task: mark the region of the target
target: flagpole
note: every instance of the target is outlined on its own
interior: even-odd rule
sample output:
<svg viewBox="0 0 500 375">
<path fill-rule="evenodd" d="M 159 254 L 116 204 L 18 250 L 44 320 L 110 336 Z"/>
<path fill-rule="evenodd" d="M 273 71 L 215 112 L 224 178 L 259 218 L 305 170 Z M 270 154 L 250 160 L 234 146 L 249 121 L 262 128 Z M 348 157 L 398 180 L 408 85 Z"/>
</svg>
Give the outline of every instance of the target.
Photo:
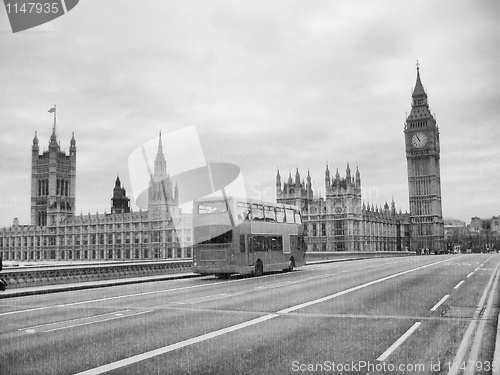
<svg viewBox="0 0 500 375">
<path fill-rule="evenodd" d="M 54 135 L 56 131 L 56 105 L 54 105 Z"/>
<path fill-rule="evenodd" d="M 56 127 L 56 105 L 53 105 L 55 106 L 48 111 L 50 113 L 54 113 L 54 121 L 53 130 L 53 134 L 55 137 Z"/>
</svg>

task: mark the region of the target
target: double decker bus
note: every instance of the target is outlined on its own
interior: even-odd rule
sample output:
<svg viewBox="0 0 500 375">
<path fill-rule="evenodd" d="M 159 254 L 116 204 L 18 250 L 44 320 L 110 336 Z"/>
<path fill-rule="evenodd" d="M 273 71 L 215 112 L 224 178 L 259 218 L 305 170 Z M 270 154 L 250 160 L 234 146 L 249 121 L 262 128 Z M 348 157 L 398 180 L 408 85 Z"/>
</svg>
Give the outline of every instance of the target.
<svg viewBox="0 0 500 375">
<path fill-rule="evenodd" d="M 233 197 L 227 197 L 208 197 L 194 201 L 193 212 L 193 272 L 206 275 L 213 274 L 221 278 L 226 278 L 233 274 L 253 274 L 258 277 L 267 271 L 287 270 L 291 272 L 294 268 L 305 265 L 305 245 L 302 221 L 300 211 L 294 206 Z"/>
</svg>

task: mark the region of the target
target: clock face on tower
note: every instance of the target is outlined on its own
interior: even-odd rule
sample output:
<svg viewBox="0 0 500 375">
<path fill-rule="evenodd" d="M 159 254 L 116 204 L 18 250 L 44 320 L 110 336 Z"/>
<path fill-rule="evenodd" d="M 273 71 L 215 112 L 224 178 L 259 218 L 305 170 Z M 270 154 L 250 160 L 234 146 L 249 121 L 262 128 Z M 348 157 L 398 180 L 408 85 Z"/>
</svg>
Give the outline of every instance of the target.
<svg viewBox="0 0 500 375">
<path fill-rule="evenodd" d="M 412 136 L 411 141 L 412 145 L 416 148 L 420 148 L 424 147 L 427 143 L 427 138 L 426 134 L 419 132 L 417 133 L 416 133 Z"/>
</svg>

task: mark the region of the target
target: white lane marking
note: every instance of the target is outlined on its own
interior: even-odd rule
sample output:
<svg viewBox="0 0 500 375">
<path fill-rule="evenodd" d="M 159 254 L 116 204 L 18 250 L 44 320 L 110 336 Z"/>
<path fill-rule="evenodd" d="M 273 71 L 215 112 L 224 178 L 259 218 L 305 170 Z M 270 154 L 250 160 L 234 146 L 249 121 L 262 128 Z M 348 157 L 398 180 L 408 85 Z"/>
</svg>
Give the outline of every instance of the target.
<svg viewBox="0 0 500 375">
<path fill-rule="evenodd" d="M 449 295 L 445 295 L 442 299 L 431 308 L 430 311 L 436 311 L 441 304 L 449 297 Z"/>
<path fill-rule="evenodd" d="M 62 324 L 64 323 L 77 321 L 87 319 L 96 318 L 109 315 L 125 312 L 130 311 L 130 309 L 126 309 L 128 310 L 121 310 L 113 312 L 103 313 L 105 314 L 92 315 L 87 317 L 83 317 L 65 320 L 42 324 L 18 329 L 19 331 L 28 330 L 33 330 L 37 328 L 58 324 Z"/>
<path fill-rule="evenodd" d="M 455 286 L 453 289 L 458 289 L 464 282 L 464 280 L 461 281 L 456 285 Z"/>
<path fill-rule="evenodd" d="M 290 285 L 298 283 L 298 281 L 284 281 L 286 282 L 281 282 L 273 284 L 268 284 L 260 286 L 254 289 L 257 290 L 268 289 L 277 288 L 283 286 Z M 305 281 L 304 279 L 303 281 Z"/>
<path fill-rule="evenodd" d="M 269 320 L 292 311 L 342 295 L 346 294 L 359 289 L 399 276 L 403 275 L 447 261 L 443 260 L 401 272 L 354 287 L 338 293 L 303 304 L 295 306 L 273 313 L 245 322 L 196 337 L 191 339 L 186 340 L 134 356 L 105 365 L 87 370 L 74 375 L 95 375 L 110 371 L 151 358 L 212 338 Z"/>
<path fill-rule="evenodd" d="M 470 272 L 466 277 L 468 278 L 471 277 L 474 273 L 474 271 Z"/>
<path fill-rule="evenodd" d="M 324 275 L 312 276 L 308 277 L 308 279 L 312 280 L 314 279 L 318 280 L 319 279 L 327 278 L 335 276 L 337 274 L 322 274 Z"/>
<path fill-rule="evenodd" d="M 193 304 L 210 301 L 220 299 L 227 298 L 233 296 L 230 294 L 223 293 L 221 294 L 213 295 L 198 297 L 190 299 L 172 302 L 172 304 Z"/>
<path fill-rule="evenodd" d="M 412 269 L 405 271 L 400 272 L 395 274 L 371 281 L 336 293 L 331 295 L 326 296 L 315 300 L 310 301 L 294 306 L 276 312 L 280 314 L 285 314 L 306 307 L 322 302 L 338 297 L 349 293 L 375 284 L 403 275 L 419 270 L 447 261 L 448 260 L 443 260 L 433 263 L 429 264 Z"/>
<path fill-rule="evenodd" d="M 477 333 L 475 330 L 478 322 L 477 315 L 477 311 L 482 309 L 484 307 L 488 294 L 490 294 L 490 298 L 488 299 L 486 308 L 489 309 L 494 293 L 489 293 L 495 279 L 498 280 L 498 270 L 500 267 L 500 262 L 498 262 L 481 296 L 475 315 L 471 320 L 457 351 L 452 365 L 449 369 L 448 375 L 454 375 L 458 374 L 460 365 L 467 362 L 465 356 L 469 349 L 472 351 L 469 354 L 469 359 L 473 359 L 474 364 L 478 356 L 475 356 L 471 347 L 471 338 L 473 342 L 472 344 L 473 348 L 477 343 L 476 339 L 481 339 L 482 335 L 476 337 Z M 474 365 L 469 368 L 474 369 Z M 485 319 L 480 322 L 486 322 Z"/>
<path fill-rule="evenodd" d="M 383 361 L 388 357 L 406 340 L 421 324 L 421 322 L 416 322 L 405 333 L 395 342 L 381 355 L 376 359 L 379 361 Z"/>
<path fill-rule="evenodd" d="M 105 365 L 75 374 L 76 375 L 95 375 L 118 369 L 122 367 L 148 359 L 200 342 L 231 332 L 257 324 L 280 316 L 276 314 L 267 314 L 267 315 L 245 322 L 228 327 L 193 338 L 176 343 L 154 350 L 137 355 L 121 360 Z"/>
<path fill-rule="evenodd" d="M 155 310 L 151 310 L 147 311 L 144 311 L 132 314 L 118 316 L 107 318 L 109 319 L 102 319 L 95 321 L 93 321 L 65 326 L 51 329 L 42 331 L 44 333 L 56 331 L 66 329 L 93 324 L 100 323 L 107 321 L 116 320 L 118 319 L 141 315 L 147 313 L 152 312 Z"/>
<path fill-rule="evenodd" d="M 33 308 L 2 313 L 0 313 L 0 316 L 10 315 L 14 314 L 45 310 L 53 308 L 58 308 L 85 304 L 126 298 L 134 297 L 138 297 L 147 295 L 165 293 L 175 291 L 198 288 L 205 286 L 214 285 L 212 284 L 200 284 L 198 285 L 161 290 L 122 295 L 82 301 L 64 304 L 63 304 Z M 215 285 L 218 285 L 233 281 L 228 281 L 226 282 L 220 282 Z M 239 280 L 233 280 L 236 281 L 241 281 Z"/>
</svg>

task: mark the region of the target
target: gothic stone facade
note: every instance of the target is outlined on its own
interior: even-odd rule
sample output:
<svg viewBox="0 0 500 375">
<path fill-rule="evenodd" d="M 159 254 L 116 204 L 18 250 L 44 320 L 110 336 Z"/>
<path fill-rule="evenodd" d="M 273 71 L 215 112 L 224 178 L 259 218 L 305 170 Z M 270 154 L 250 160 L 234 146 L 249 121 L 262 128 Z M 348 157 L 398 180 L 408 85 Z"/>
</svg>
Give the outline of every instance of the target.
<svg viewBox="0 0 500 375">
<path fill-rule="evenodd" d="M 421 82 L 419 70 L 417 65 L 417 77 L 415 87 L 412 96 L 412 106 L 411 111 L 406 120 L 404 129 L 408 176 L 411 231 L 411 250 L 427 249 L 432 253 L 440 253 L 444 251 L 444 225 L 442 215 L 440 173 L 440 153 L 439 130 L 435 119 L 432 115 L 427 100 L 427 95 Z"/>
<path fill-rule="evenodd" d="M 113 191 L 111 213 L 101 213 L 75 216 L 76 146 L 75 137 L 71 138 L 69 156 L 61 151 L 55 135 L 55 125 L 50 139 L 49 150 L 39 155 L 38 139 L 36 135 L 33 141 L 32 154 L 31 225 L 19 225 L 17 218 L 12 227 L 0 229 L 0 252 L 4 260 L 101 260 L 187 258 L 192 257 L 191 215 L 181 213 L 178 206 L 178 194 L 177 187 L 172 187 L 163 152 L 160 133 L 158 151 L 148 193 L 148 211 L 131 212 L 125 190 L 117 177 Z"/>
<path fill-rule="evenodd" d="M 391 208 L 387 203 L 380 208 L 362 204 L 360 172 L 356 169 L 355 176 L 351 176 L 351 171 L 349 165 L 347 165 L 345 178 L 341 178 L 338 169 L 334 178 L 330 178 L 330 172 L 327 165 L 325 173 L 325 197 L 313 196 L 311 177 L 309 171 L 305 182 L 301 181 L 298 168 L 293 181 L 291 174 L 286 182 L 282 185 L 279 170 L 276 177 L 276 188 L 277 202 L 291 204 L 301 208 L 307 236 L 306 240 L 308 251 L 409 251 L 409 214 L 396 213 L 395 202 L 391 202 Z"/>
</svg>

